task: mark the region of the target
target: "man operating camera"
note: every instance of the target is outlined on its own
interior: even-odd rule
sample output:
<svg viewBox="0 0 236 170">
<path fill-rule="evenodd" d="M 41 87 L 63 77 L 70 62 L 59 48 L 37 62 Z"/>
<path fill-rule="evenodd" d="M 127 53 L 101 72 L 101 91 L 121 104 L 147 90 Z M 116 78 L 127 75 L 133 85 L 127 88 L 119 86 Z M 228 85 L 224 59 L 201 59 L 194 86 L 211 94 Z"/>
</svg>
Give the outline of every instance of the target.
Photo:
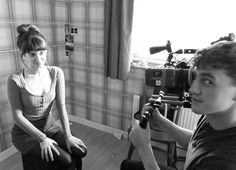
<svg viewBox="0 0 236 170">
<path fill-rule="evenodd" d="M 191 107 L 193 112 L 201 115 L 194 131 L 188 130 L 180 127 L 175 124 L 162 115 L 157 108 L 155 108 L 150 119 L 152 121 L 159 125 L 164 130 L 183 147 L 187 149 L 186 159 L 184 167 L 185 170 L 236 170 L 236 42 L 221 42 L 197 51 L 194 58 L 194 78 L 189 91 L 192 98 L 192 103 Z M 122 170 L 129 166 L 129 170 L 135 169 L 156 170 L 163 169 L 165 168 L 157 164 L 151 147 L 150 138 L 150 134 L 149 123 L 146 129 L 140 128 L 138 119 L 136 120 L 130 133 L 129 137 L 137 150 L 142 162 L 141 166 L 137 164 L 129 165 L 129 161 L 124 161 L 121 165 Z M 150 109 L 150 106 L 145 105 L 143 108 L 143 112 Z"/>
</svg>

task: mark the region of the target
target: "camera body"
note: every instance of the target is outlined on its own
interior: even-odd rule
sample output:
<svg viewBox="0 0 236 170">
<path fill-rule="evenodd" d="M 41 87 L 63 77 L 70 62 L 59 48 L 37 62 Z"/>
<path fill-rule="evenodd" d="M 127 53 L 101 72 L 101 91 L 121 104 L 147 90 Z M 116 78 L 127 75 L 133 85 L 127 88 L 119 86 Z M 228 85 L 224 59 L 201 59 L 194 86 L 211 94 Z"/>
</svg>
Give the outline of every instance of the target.
<svg viewBox="0 0 236 170">
<path fill-rule="evenodd" d="M 190 87 L 189 82 L 190 70 L 185 68 L 186 69 L 178 68 L 160 68 L 156 69 L 147 69 L 145 73 L 145 81 L 146 85 L 154 87 L 154 91 L 156 89 L 160 89 L 166 93 L 167 94 L 172 94 L 177 96 L 181 96 L 184 92 L 188 92 L 188 90 Z"/>
<path fill-rule="evenodd" d="M 152 109 L 142 114 L 141 119 L 139 124 L 141 128 L 145 129 L 147 125 L 147 123 L 150 117 L 152 117 L 152 113 L 153 109 L 158 108 L 160 107 L 162 102 L 170 104 L 176 107 L 177 106 L 181 106 L 189 108 L 191 107 L 191 97 L 188 95 L 184 95 L 189 92 L 188 91 L 190 87 L 189 82 L 189 78 L 191 74 L 191 69 L 181 68 L 175 68 L 177 67 L 172 68 L 168 67 L 169 68 L 151 69 L 147 69 L 145 75 L 145 82 L 147 86 L 151 86 L 154 87 L 154 92 L 152 96 L 149 100 L 149 105 L 152 106 Z M 170 113 L 171 117 L 167 117 L 168 119 L 173 120 L 173 115 L 175 114 L 171 114 Z M 175 112 L 175 109 L 172 109 L 171 112 Z M 157 96 L 157 99 L 153 98 L 152 97 L 154 97 Z"/>
</svg>

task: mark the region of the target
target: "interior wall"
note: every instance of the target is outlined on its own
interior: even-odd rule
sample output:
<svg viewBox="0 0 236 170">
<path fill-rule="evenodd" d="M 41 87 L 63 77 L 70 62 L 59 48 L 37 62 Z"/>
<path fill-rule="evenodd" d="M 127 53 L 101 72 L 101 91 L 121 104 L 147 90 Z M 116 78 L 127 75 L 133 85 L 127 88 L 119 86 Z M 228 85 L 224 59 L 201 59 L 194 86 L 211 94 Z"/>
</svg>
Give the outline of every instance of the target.
<svg viewBox="0 0 236 170">
<path fill-rule="evenodd" d="M 20 58 L 20 54 L 16 46 L 16 27 L 21 24 L 26 23 L 37 24 L 45 36 L 51 48 L 51 53 L 50 64 L 61 67 L 64 71 L 66 83 L 66 101 L 68 114 L 70 114 L 118 129 L 126 130 L 131 120 L 132 104 L 133 94 L 142 95 L 144 83 L 144 69 L 131 68 L 129 79 L 124 81 L 117 80 L 104 77 L 103 35 L 104 11 L 104 0 L 0 0 L 0 97 L 0 152 L 11 146 L 12 146 L 10 133 L 13 122 L 7 99 L 6 88 L 6 81 L 8 74 L 22 68 Z M 77 27 L 79 34 L 74 37 L 75 49 L 71 57 L 65 56 L 64 28 L 64 24 L 70 24 Z"/>
<path fill-rule="evenodd" d="M 104 0 L 88 0 L 84 1 L 71 1 L 71 24 L 79 27 L 79 36 L 75 36 L 75 52 L 71 59 L 71 65 L 73 72 L 70 74 L 72 78 L 71 81 L 71 98 L 72 108 L 71 113 L 80 117 L 119 129 L 126 130 L 129 123 L 130 123 L 130 119 L 132 107 L 132 98 L 134 94 L 141 95 L 143 91 L 144 71 L 141 69 L 131 69 L 130 78 L 125 81 L 116 80 L 104 77 L 104 54 L 103 49 L 104 41 L 103 43 L 104 35 Z"/>
</svg>

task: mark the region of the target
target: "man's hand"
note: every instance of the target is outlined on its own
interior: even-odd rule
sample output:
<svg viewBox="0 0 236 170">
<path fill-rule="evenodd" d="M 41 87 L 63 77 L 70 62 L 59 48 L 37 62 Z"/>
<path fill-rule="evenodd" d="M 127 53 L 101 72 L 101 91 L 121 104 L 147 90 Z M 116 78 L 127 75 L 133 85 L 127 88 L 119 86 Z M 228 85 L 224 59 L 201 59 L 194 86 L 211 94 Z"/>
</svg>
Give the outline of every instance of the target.
<svg viewBox="0 0 236 170">
<path fill-rule="evenodd" d="M 40 141 L 41 153 L 42 159 L 46 159 L 47 162 L 51 160 L 52 161 L 54 161 L 53 154 L 52 150 L 53 151 L 58 155 L 60 155 L 60 154 L 56 148 L 53 144 L 56 144 L 57 145 L 56 141 L 53 140 L 47 137 L 48 138 L 45 138 L 41 143 Z"/>
<path fill-rule="evenodd" d="M 158 108 L 154 108 L 147 103 L 147 104 L 144 105 L 142 109 L 142 113 L 141 111 L 142 114 L 146 112 L 147 111 L 151 112 L 152 115 L 150 119 L 149 120 L 151 124 L 157 124 L 158 126 L 158 122 L 163 118 L 163 115 L 159 112 Z M 162 105 L 166 108 L 165 109 L 167 109 L 166 107 L 168 106 L 166 104 Z"/>
</svg>

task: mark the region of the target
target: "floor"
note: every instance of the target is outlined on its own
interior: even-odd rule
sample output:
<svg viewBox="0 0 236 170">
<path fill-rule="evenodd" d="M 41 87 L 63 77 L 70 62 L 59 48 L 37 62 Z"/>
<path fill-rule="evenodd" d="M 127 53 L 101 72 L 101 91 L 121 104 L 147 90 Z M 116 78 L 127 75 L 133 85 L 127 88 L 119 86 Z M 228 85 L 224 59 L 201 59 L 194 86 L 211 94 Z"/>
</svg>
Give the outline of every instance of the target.
<svg viewBox="0 0 236 170">
<path fill-rule="evenodd" d="M 71 128 L 72 132 L 84 141 L 88 149 L 88 154 L 83 160 L 83 170 L 119 170 L 121 162 L 127 157 L 128 151 L 131 142 L 126 139 L 122 139 L 120 140 L 115 137 L 111 134 L 106 133 L 77 123 L 72 123 Z M 23 170 L 21 160 L 20 154 L 18 153 L 2 163 L 0 163 L 0 170 Z M 158 151 L 154 151 L 156 156 L 157 162 L 166 163 L 166 156 L 165 152 Z M 135 150 L 132 159 L 139 159 L 138 155 Z"/>
<path fill-rule="evenodd" d="M 126 158 L 129 146 L 129 141 L 125 139 L 120 140 L 116 138 L 111 134 L 110 134 L 100 131 L 94 129 L 83 125 L 73 123 L 71 127 L 72 131 L 77 133 L 75 133 L 79 138 L 83 140 L 86 145 L 88 149 L 88 153 L 87 155 L 83 160 L 83 169 L 86 170 L 119 170 L 120 164 L 122 160 Z"/>
</svg>

